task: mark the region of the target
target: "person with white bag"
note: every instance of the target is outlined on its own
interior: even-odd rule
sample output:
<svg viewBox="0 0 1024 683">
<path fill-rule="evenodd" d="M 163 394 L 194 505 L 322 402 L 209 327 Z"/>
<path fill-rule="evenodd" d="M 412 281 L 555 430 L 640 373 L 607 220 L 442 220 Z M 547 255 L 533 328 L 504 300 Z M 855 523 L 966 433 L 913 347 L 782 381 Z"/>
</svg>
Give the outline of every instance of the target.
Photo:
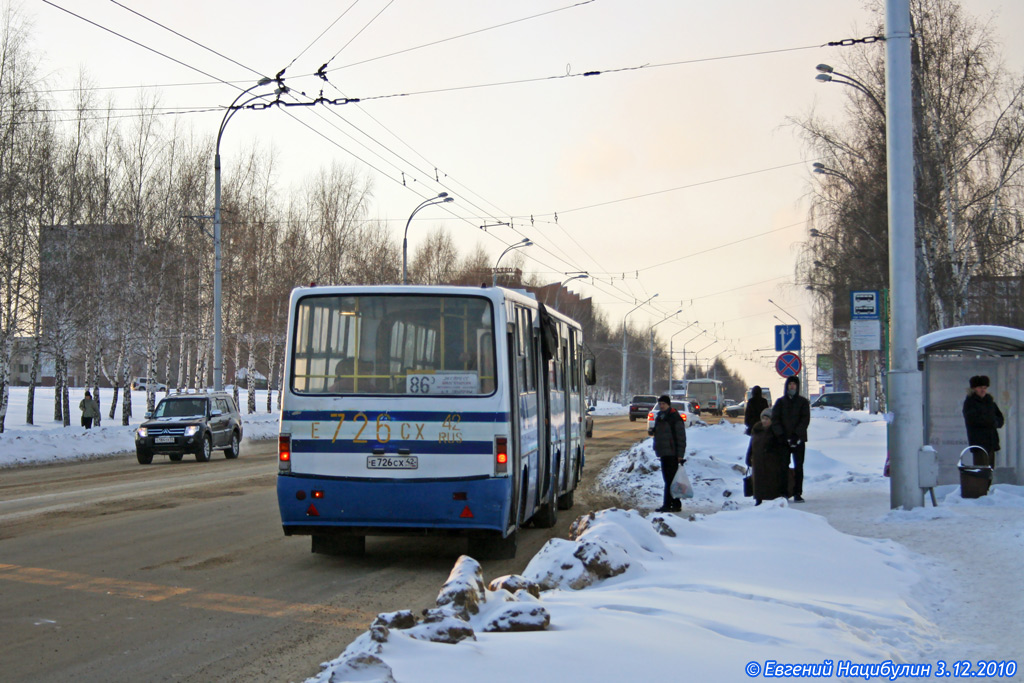
<svg viewBox="0 0 1024 683">
<path fill-rule="evenodd" d="M 648 433 L 654 437 L 653 443 L 655 454 L 659 457 L 664 483 L 664 496 L 662 508 L 657 508 L 657 512 L 667 512 L 680 511 L 682 507 L 680 498 L 672 495 L 671 486 L 677 472 L 685 462 L 686 444 L 685 424 L 681 416 L 671 405 L 671 398 L 667 395 L 661 395 L 657 404 L 658 412 L 654 420 L 653 426 Z"/>
</svg>

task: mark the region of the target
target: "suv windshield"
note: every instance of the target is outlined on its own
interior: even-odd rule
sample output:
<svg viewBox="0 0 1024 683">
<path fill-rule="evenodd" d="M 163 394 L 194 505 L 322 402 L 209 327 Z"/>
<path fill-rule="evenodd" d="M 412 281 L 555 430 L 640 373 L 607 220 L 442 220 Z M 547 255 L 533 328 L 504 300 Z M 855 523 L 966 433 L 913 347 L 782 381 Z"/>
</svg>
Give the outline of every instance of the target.
<svg viewBox="0 0 1024 683">
<path fill-rule="evenodd" d="M 493 314 L 490 300 L 468 296 L 386 295 L 368 296 L 322 295 L 306 297 L 299 301 L 294 336 L 292 387 L 295 392 L 307 394 L 395 394 L 465 396 L 489 395 L 496 390 Z"/>
<path fill-rule="evenodd" d="M 158 418 L 163 417 L 201 417 L 205 416 L 207 402 L 205 398 L 183 398 L 179 399 L 165 399 L 159 403 L 153 415 Z"/>
</svg>

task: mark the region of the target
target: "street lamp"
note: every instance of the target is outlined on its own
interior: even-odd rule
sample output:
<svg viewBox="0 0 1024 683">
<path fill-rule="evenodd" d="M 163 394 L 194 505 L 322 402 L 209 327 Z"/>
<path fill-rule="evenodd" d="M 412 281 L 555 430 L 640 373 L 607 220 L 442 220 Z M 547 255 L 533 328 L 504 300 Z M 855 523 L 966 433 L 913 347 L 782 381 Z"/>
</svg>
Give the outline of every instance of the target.
<svg viewBox="0 0 1024 683">
<path fill-rule="evenodd" d="M 573 280 L 590 277 L 588 273 L 580 273 L 572 276 L 563 281 L 556 292 L 556 296 L 555 300 L 554 305 L 555 310 L 558 310 L 558 302 L 560 294 L 565 285 L 569 282 Z"/>
<path fill-rule="evenodd" d="M 515 249 L 532 246 L 533 242 L 528 238 L 524 238 L 519 242 L 515 243 L 506 248 L 496 260 L 494 269 L 492 273 L 492 286 L 496 286 L 498 264 L 503 256 L 509 252 Z"/>
<path fill-rule="evenodd" d="M 694 361 L 699 363 L 699 353 L 700 353 L 714 345 L 714 344 L 718 342 L 717 338 L 710 343 L 698 351 L 694 352 Z M 707 376 L 707 370 L 704 375 Z M 699 370 L 699 364 L 698 367 Z"/>
<path fill-rule="evenodd" d="M 686 355 L 686 345 L 703 335 L 707 334 L 707 330 L 705 329 L 700 331 L 697 335 L 686 341 L 683 345 L 683 357 L 684 375 L 683 379 L 685 382 L 686 376 L 686 367 L 685 363 Z"/>
<path fill-rule="evenodd" d="M 228 107 L 219 127 L 215 150 L 215 191 L 214 232 L 213 236 L 215 256 L 214 275 L 214 368 L 214 389 L 220 392 L 223 388 L 222 312 L 221 204 L 221 169 L 220 144 L 227 124 L 234 114 L 251 101 L 260 99 L 266 95 L 253 96 L 242 105 L 238 105 L 239 100 L 253 90 L 271 83 L 273 79 L 263 77 L 254 85 L 242 91 Z"/>
<path fill-rule="evenodd" d="M 835 71 L 829 64 L 817 64 L 816 69 L 819 73 L 814 79 L 824 83 L 831 82 L 846 85 L 857 89 L 868 97 L 884 118 L 886 114 L 885 108 L 872 92 L 862 82 L 851 76 Z"/>
<path fill-rule="evenodd" d="M 681 313 L 682 309 L 682 308 L 673 313 L 666 316 L 661 320 L 651 325 L 649 330 L 650 336 L 649 369 L 649 393 L 653 393 L 653 362 L 654 340 L 654 327 L 672 317 Z"/>
<path fill-rule="evenodd" d="M 675 333 L 670 338 L 670 348 L 669 359 L 670 363 L 669 374 L 669 385 L 668 390 L 671 395 L 672 388 L 672 382 L 674 379 L 674 358 L 673 343 L 674 337 L 698 323 L 698 321 L 694 321 Z M 684 365 L 684 376 L 685 374 L 685 363 Z"/>
<path fill-rule="evenodd" d="M 626 320 L 630 314 L 645 305 L 658 296 L 657 292 L 647 300 L 639 304 L 628 312 L 623 318 L 622 329 L 622 362 L 621 385 L 621 390 L 620 394 L 625 400 L 626 390 L 627 372 L 628 350 L 626 340 Z"/>
<path fill-rule="evenodd" d="M 448 196 L 448 192 L 441 192 L 436 197 L 430 198 L 421 203 L 413 210 L 408 219 L 405 228 L 403 240 L 403 285 L 408 285 L 407 266 L 407 236 L 410 223 L 417 212 L 426 207 L 437 204 L 453 202 L 454 198 Z"/>
</svg>

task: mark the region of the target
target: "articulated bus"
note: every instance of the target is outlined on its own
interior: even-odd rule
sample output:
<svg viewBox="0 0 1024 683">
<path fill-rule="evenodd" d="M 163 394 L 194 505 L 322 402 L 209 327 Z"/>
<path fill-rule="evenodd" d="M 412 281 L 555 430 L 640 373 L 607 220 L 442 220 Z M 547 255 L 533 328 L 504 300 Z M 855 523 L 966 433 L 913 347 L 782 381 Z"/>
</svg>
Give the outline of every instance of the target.
<svg viewBox="0 0 1024 683">
<path fill-rule="evenodd" d="M 278 501 L 285 535 L 311 535 L 313 553 L 362 554 L 367 535 L 439 535 L 468 537 L 469 553 L 480 558 L 514 558 L 519 528 L 528 523 L 542 528 L 555 525 L 557 510 L 571 509 L 584 462 L 584 384 L 594 384 L 594 359 L 584 359 L 581 325 L 539 303 L 530 295 L 498 287 L 410 286 L 334 286 L 297 288 L 291 295 L 279 444 Z"/>
</svg>

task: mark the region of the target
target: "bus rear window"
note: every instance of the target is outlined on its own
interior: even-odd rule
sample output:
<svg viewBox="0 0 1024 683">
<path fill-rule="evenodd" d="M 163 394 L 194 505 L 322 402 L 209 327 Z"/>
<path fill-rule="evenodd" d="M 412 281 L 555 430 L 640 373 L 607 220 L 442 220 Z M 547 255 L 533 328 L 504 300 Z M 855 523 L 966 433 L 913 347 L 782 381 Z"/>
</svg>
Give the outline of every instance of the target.
<svg viewBox="0 0 1024 683">
<path fill-rule="evenodd" d="M 345 296 L 335 295 L 316 295 L 300 299 L 296 311 L 291 386 L 296 393 L 342 395 L 347 394 L 477 396 L 491 394 L 496 390 L 493 311 L 490 300 L 476 297 L 409 295 Z"/>
</svg>

